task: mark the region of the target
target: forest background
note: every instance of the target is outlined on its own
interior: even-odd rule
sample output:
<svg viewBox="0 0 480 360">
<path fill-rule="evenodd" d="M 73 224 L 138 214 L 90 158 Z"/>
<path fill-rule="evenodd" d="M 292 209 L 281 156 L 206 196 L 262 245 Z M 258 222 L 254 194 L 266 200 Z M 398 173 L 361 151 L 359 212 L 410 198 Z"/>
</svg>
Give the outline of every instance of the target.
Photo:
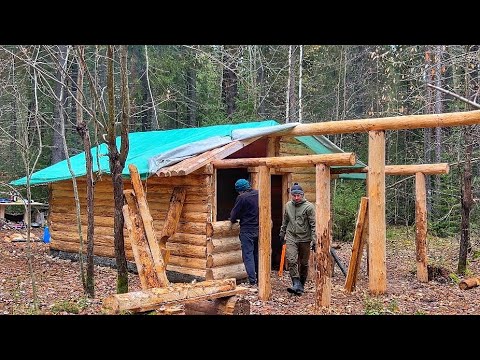
<svg viewBox="0 0 480 360">
<path fill-rule="evenodd" d="M 0 46 L 0 197 L 7 197 L 12 191 L 7 182 L 27 175 L 85 150 L 84 133 L 89 133 L 92 146 L 104 142 L 109 135 L 106 119 L 113 120 L 116 136 L 121 134 L 126 98 L 129 105 L 127 132 L 194 127 L 272 119 L 282 123 L 299 121 L 303 123 L 420 114 L 444 113 L 476 109 L 480 90 L 480 51 L 478 45 L 148 45 L 111 46 L 28 45 Z M 450 163 L 449 175 L 427 177 L 427 203 L 430 233 L 439 236 L 461 236 L 466 223 L 472 237 L 478 237 L 480 218 L 475 204 L 479 196 L 478 126 L 389 131 L 386 135 L 386 164 Z M 351 240 L 360 197 L 365 195 L 364 182 L 337 180 L 332 187 L 334 240 Z M 413 178 L 386 177 L 386 216 L 388 225 L 413 225 L 415 220 L 415 192 Z M 343 150 L 354 152 L 364 163 L 368 157 L 367 132 L 327 136 Z M 30 197 L 37 201 L 48 202 L 48 187 L 34 186 Z M 79 69 L 83 69 L 85 81 L 79 82 Z M 108 76 L 112 65 L 113 80 Z"/>
</svg>

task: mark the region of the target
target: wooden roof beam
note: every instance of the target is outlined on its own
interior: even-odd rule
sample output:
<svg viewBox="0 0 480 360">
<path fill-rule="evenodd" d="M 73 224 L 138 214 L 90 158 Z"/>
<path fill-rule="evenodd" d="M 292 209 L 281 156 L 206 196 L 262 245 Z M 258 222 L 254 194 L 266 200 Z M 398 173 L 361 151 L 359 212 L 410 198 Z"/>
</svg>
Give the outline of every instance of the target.
<svg viewBox="0 0 480 360">
<path fill-rule="evenodd" d="M 377 118 L 350 120 L 332 121 L 304 124 L 300 124 L 291 129 L 286 130 L 268 135 L 269 137 L 286 136 L 326 135 L 333 134 L 358 133 L 372 131 L 413 129 L 424 128 L 447 127 L 480 124 L 480 110 L 475 110 L 466 112 L 456 112 L 440 114 L 410 115 L 404 116 Z"/>
<path fill-rule="evenodd" d="M 401 176 L 404 175 L 414 175 L 417 173 L 422 173 L 426 175 L 430 175 L 449 174 L 449 163 L 437 163 L 435 164 L 425 164 L 403 165 L 385 165 L 385 175 Z M 331 170 L 331 174 L 356 173 L 368 173 L 368 167 L 364 167 L 362 168 L 336 168 L 338 169 L 332 168 Z"/>
<path fill-rule="evenodd" d="M 274 167 L 306 167 L 313 166 L 317 164 L 324 164 L 328 166 L 337 165 L 344 165 L 346 166 L 355 164 L 356 160 L 354 153 L 337 153 L 333 154 L 312 155 L 298 156 L 269 157 L 261 158 L 248 158 L 232 159 L 214 160 L 212 163 L 215 168 L 240 168 L 261 166 Z"/>
</svg>

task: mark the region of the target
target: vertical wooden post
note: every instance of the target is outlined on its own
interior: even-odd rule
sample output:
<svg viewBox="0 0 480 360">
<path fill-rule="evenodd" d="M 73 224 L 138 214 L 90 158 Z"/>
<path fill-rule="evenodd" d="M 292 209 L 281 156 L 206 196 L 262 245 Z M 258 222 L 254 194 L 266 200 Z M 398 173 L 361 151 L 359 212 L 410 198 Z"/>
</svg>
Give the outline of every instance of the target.
<svg viewBox="0 0 480 360">
<path fill-rule="evenodd" d="M 427 218 L 426 195 L 426 183 L 425 174 L 419 172 L 415 174 L 416 178 L 415 186 L 416 190 L 415 212 L 416 218 L 416 252 L 417 274 L 417 279 L 421 282 L 428 282 L 427 255 Z"/>
<path fill-rule="evenodd" d="M 369 131 L 368 174 L 368 193 L 369 203 L 368 207 L 369 221 L 369 244 L 368 248 L 369 254 L 369 289 L 372 294 L 382 294 L 386 292 L 386 231 L 385 208 L 385 131 Z"/>
<path fill-rule="evenodd" d="M 271 223 L 271 184 L 270 169 L 265 166 L 259 166 L 258 179 L 259 203 L 259 254 L 258 285 L 259 291 L 258 295 L 260 300 L 269 300 L 271 296 Z"/>
<path fill-rule="evenodd" d="M 316 164 L 316 200 L 315 204 L 316 224 L 316 238 L 317 238 L 315 262 L 315 280 L 316 284 L 315 311 L 318 313 L 321 307 L 329 307 L 331 300 L 331 275 L 330 239 L 330 221 L 331 217 L 330 210 L 330 168 L 323 164 Z"/>
</svg>

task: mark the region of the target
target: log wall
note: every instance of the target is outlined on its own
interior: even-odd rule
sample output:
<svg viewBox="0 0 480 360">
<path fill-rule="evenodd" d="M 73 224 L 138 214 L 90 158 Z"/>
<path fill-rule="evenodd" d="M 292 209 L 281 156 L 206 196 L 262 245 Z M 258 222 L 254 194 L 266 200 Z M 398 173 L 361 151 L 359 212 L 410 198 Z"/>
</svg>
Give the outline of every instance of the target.
<svg viewBox="0 0 480 360">
<path fill-rule="evenodd" d="M 161 178 L 154 176 L 143 183 L 150 211 L 153 218 L 156 235 L 160 237 L 174 186 L 182 186 L 186 188 L 186 197 L 176 232 L 169 239 L 167 247 L 170 251 L 170 255 L 167 270 L 204 278 L 207 265 L 207 225 L 212 219 L 212 178 L 211 173 L 206 166 L 204 172 L 198 171 L 185 177 L 165 177 Z M 74 194 L 71 180 L 67 180 L 51 184 L 50 212 L 48 221 L 51 234 L 50 248 L 57 250 L 69 252 L 79 252 L 79 239 L 77 231 Z M 95 188 L 94 210 L 95 218 L 94 254 L 99 256 L 114 257 L 113 222 L 114 204 L 111 177 L 104 175 L 101 181 L 97 181 Z M 86 206 L 86 185 L 85 178 L 78 178 L 77 182 L 81 207 L 82 228 L 84 241 L 84 253 L 86 250 L 86 233 L 87 229 Z M 127 260 L 134 261 L 130 240 L 125 226 L 124 233 L 125 247 Z M 226 260 L 221 259 L 210 259 L 209 263 L 223 264 Z M 130 180 L 124 180 L 124 189 L 132 189 Z"/>
</svg>

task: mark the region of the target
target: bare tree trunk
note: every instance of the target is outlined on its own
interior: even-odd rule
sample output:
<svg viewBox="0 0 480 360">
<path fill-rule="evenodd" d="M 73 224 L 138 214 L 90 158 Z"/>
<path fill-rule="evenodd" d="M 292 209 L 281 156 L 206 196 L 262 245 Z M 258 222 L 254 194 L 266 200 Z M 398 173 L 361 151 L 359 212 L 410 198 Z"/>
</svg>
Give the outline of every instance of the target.
<svg viewBox="0 0 480 360">
<path fill-rule="evenodd" d="M 442 73 L 443 64 L 442 59 L 443 52 L 442 45 L 437 45 L 435 48 L 435 64 L 434 77 L 435 85 L 441 88 L 443 83 L 442 78 L 443 78 Z M 440 190 L 441 181 L 440 177 L 433 177 L 433 195 L 432 214 L 433 218 L 437 218 L 439 201 L 440 197 Z M 435 163 L 441 163 L 442 145 L 442 128 L 438 126 L 435 130 Z M 440 91 L 436 91 L 434 99 L 434 113 L 439 114 L 443 113 L 443 100 L 444 94 Z"/>
<path fill-rule="evenodd" d="M 295 48 L 293 45 L 289 45 L 288 68 L 288 79 L 287 86 L 286 117 L 286 123 L 293 122 L 297 121 L 296 114 L 296 102 L 295 87 L 296 89 L 295 82 Z"/>
<path fill-rule="evenodd" d="M 303 118 L 302 109 L 302 74 L 303 66 L 302 68 L 303 56 L 303 45 L 300 45 L 299 60 L 299 76 L 298 97 L 298 121 L 302 123 L 302 116 Z"/>
<path fill-rule="evenodd" d="M 258 102 L 257 113 L 260 118 L 262 119 L 266 117 L 265 106 L 265 70 L 262 57 L 262 56 L 261 52 L 259 58 L 259 64 L 257 72 L 257 79 L 258 97 L 259 95 Z M 262 49 L 262 47 L 259 48 Z"/>
<path fill-rule="evenodd" d="M 77 112 L 76 110 L 77 120 L 76 129 L 82 139 L 85 151 L 87 194 L 87 204 L 86 208 L 87 214 L 87 267 L 86 278 L 83 282 L 85 291 L 89 297 L 94 298 L 95 294 L 94 281 L 94 195 L 93 162 L 91 152 L 91 144 L 88 126 L 83 117 L 83 97 L 84 69 L 82 69 L 81 64 L 85 64 L 84 55 L 84 46 L 78 46 L 77 52 L 79 59 L 79 63 L 77 77 L 77 89 L 76 94 L 77 104 Z"/>
<path fill-rule="evenodd" d="M 129 146 L 128 141 L 128 130 L 129 108 L 127 77 L 126 66 L 126 47 L 122 46 L 120 58 L 121 68 L 120 79 L 121 77 L 122 101 L 121 147 L 120 153 L 115 143 L 116 137 L 115 114 L 114 77 L 113 64 L 114 48 L 110 44 L 107 49 L 107 85 L 108 107 L 107 141 L 110 170 L 112 178 L 114 197 L 114 243 L 117 272 L 117 293 L 124 293 L 128 292 L 128 274 L 124 243 L 124 236 L 123 232 L 124 228 L 123 207 L 123 183 L 122 172 L 125 165 L 125 161 Z M 125 128 L 125 121 L 128 123 Z"/>
<path fill-rule="evenodd" d="M 458 267 L 457 272 L 460 274 L 465 275 L 467 262 L 467 257 L 470 240 L 470 214 L 473 202 L 472 189 L 472 178 L 471 159 L 472 153 L 471 126 L 466 126 L 463 130 L 463 135 L 465 146 L 465 158 L 463 176 L 463 183 L 461 187 L 461 201 L 462 205 L 461 218 L 461 235 L 459 251 Z"/>
<path fill-rule="evenodd" d="M 60 71 L 62 71 L 60 66 L 58 66 L 56 76 L 55 96 L 56 98 L 55 102 L 53 134 L 52 149 L 52 153 L 51 164 L 54 164 L 65 159 L 65 154 L 63 144 L 63 135 L 57 131 L 61 126 L 60 122 L 64 121 L 65 101 L 65 97 L 60 98 L 60 95 L 65 85 L 62 79 L 65 79 L 65 75 Z M 58 45 L 58 54 L 57 58 L 59 64 L 63 64 L 65 62 L 65 58 L 67 51 L 67 45 Z"/>
<path fill-rule="evenodd" d="M 193 64 L 187 68 L 186 73 L 186 78 L 187 112 L 187 122 L 190 126 L 195 127 L 197 126 L 197 111 L 198 107 L 197 103 L 196 80 L 196 71 Z"/>
<path fill-rule="evenodd" d="M 231 46 L 225 46 L 224 49 L 223 61 L 224 65 L 223 69 L 222 90 L 222 99 L 226 107 L 227 118 L 231 118 L 236 110 L 236 99 L 238 95 L 238 80 L 236 72 L 237 68 L 237 57 L 235 53 L 238 48 Z"/>
<path fill-rule="evenodd" d="M 432 71 L 432 52 L 429 46 L 427 46 L 425 54 L 425 72 L 424 76 L 426 83 L 426 90 L 427 96 L 425 100 L 426 104 L 426 113 L 433 113 L 433 90 L 427 84 L 433 84 Z M 432 152 L 432 130 L 429 128 L 424 129 L 424 163 L 432 163 L 432 158 L 431 154 Z M 432 217 L 431 216 L 432 204 L 432 191 L 431 180 L 429 176 L 426 179 L 426 191 L 427 213 L 428 218 Z"/>
</svg>

